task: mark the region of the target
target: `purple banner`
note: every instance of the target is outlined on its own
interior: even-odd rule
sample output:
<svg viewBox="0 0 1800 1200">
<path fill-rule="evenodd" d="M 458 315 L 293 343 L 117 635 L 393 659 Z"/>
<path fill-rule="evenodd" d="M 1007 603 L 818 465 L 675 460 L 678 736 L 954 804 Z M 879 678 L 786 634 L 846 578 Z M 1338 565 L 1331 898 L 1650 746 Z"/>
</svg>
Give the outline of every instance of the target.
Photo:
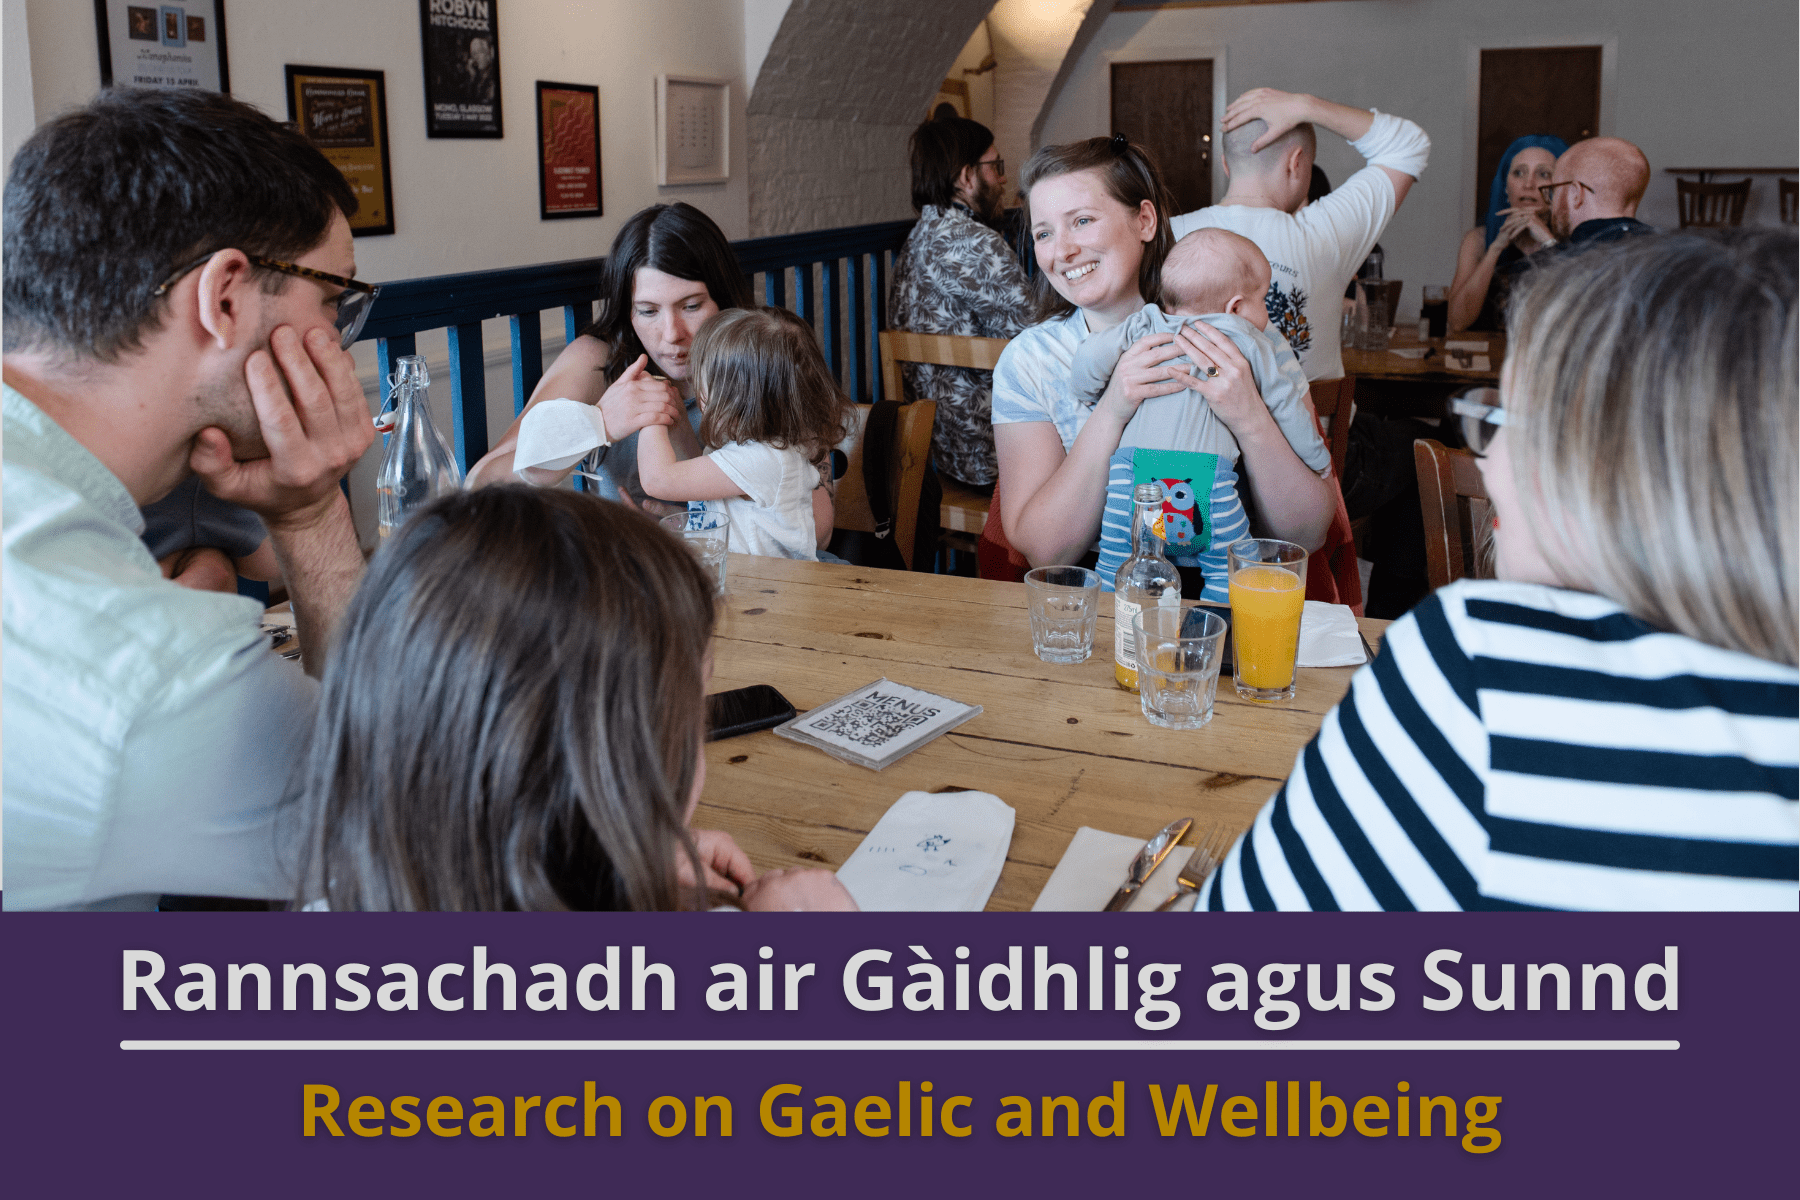
<svg viewBox="0 0 1800 1200">
<path fill-rule="evenodd" d="M 1212 916 L 1150 921 L 1097 916 L 298 915 L 220 914 L 81 916 L 7 914 L 0 922 L 6 961 L 8 1179 L 17 1195 L 91 1194 L 159 1179 L 199 1195 L 246 1188 L 262 1195 L 475 1193 L 551 1185 L 765 1194 L 790 1185 L 884 1195 L 967 1195 L 1028 1186 L 1045 1195 L 1248 1187 L 1288 1196 L 1310 1186 L 1408 1195 L 1408 1178 L 1463 1197 L 1592 1189 L 1658 1195 L 1786 1182 L 1785 1147 L 1795 1125 L 1792 916 Z"/>
</svg>

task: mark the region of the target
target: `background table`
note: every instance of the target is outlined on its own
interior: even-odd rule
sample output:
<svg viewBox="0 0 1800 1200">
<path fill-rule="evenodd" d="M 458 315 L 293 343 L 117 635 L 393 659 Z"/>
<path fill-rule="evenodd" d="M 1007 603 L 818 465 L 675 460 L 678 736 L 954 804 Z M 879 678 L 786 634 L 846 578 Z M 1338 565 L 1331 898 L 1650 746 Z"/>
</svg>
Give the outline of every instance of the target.
<svg viewBox="0 0 1800 1200">
<path fill-rule="evenodd" d="M 771 683 L 802 712 L 882 677 L 984 707 L 983 714 L 877 773 L 764 731 L 707 745 L 708 778 L 694 825 L 730 831 L 760 870 L 784 866 L 839 867 L 901 793 L 959 788 L 992 792 L 1017 810 L 1016 831 L 988 910 L 1028 910 L 1080 825 L 1146 839 L 1174 817 L 1192 815 L 1199 830 L 1216 821 L 1241 831 L 1289 773 L 1296 755 L 1349 685 L 1352 669 L 1302 669 L 1295 701 L 1267 707 L 1242 702 L 1224 678 L 1212 723 L 1200 731 L 1158 730 L 1142 718 L 1138 698 L 1113 684 L 1111 598 L 1103 595 L 1094 657 L 1071 667 L 1043 663 L 1033 654 L 1023 584 L 734 555 L 729 566 L 730 594 L 721 602 L 710 691 Z M 1363 621 L 1364 636 L 1374 644 L 1387 622 Z"/>
</svg>

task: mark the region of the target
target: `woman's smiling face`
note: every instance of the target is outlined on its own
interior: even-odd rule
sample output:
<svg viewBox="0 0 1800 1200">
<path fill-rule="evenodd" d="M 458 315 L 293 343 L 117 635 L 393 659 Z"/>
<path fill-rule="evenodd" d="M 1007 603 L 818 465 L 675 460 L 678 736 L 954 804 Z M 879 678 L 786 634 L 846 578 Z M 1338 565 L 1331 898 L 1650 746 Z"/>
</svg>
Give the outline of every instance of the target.
<svg viewBox="0 0 1800 1200">
<path fill-rule="evenodd" d="M 1139 291 L 1139 270 L 1146 244 L 1155 237 L 1158 217 L 1153 204 L 1147 200 L 1135 211 L 1111 197 L 1098 170 L 1085 170 L 1042 179 L 1029 192 L 1032 232 L 1037 263 L 1058 293 L 1090 316 L 1090 328 L 1102 328 L 1116 323 L 1144 303 Z"/>
</svg>

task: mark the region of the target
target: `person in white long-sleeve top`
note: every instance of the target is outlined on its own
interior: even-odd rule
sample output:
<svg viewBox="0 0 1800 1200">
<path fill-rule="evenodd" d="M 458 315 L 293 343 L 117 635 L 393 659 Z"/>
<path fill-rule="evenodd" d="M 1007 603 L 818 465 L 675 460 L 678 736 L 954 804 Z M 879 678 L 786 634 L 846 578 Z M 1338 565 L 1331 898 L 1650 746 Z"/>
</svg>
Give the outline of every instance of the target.
<svg viewBox="0 0 1800 1200">
<path fill-rule="evenodd" d="M 1340 353 L 1341 295 L 1425 167 L 1431 141 L 1418 125 L 1390 114 L 1354 108 L 1305 95 L 1260 88 L 1244 93 L 1227 108 L 1222 123 L 1227 192 L 1219 204 L 1178 216 L 1171 222 L 1176 240 L 1196 229 L 1217 226 L 1254 241 L 1271 263 L 1272 280 L 1266 300 L 1272 322 L 1298 354 L 1309 381 L 1343 376 Z M 1345 138 L 1369 163 L 1338 188 L 1311 205 L 1306 203 L 1316 144 L 1315 125 Z"/>
</svg>

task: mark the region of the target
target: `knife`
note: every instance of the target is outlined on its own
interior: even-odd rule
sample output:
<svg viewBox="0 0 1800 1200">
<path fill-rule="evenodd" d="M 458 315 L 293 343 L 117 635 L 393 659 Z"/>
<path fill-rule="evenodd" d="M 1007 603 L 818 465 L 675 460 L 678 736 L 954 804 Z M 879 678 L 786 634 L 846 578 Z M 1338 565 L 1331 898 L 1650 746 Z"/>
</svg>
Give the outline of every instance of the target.
<svg viewBox="0 0 1800 1200">
<path fill-rule="evenodd" d="M 1138 891 L 1190 829 L 1194 818 L 1184 817 L 1170 823 L 1148 841 L 1132 862 L 1126 881 L 1101 911 L 1111 912 L 1124 910 Z"/>
</svg>

